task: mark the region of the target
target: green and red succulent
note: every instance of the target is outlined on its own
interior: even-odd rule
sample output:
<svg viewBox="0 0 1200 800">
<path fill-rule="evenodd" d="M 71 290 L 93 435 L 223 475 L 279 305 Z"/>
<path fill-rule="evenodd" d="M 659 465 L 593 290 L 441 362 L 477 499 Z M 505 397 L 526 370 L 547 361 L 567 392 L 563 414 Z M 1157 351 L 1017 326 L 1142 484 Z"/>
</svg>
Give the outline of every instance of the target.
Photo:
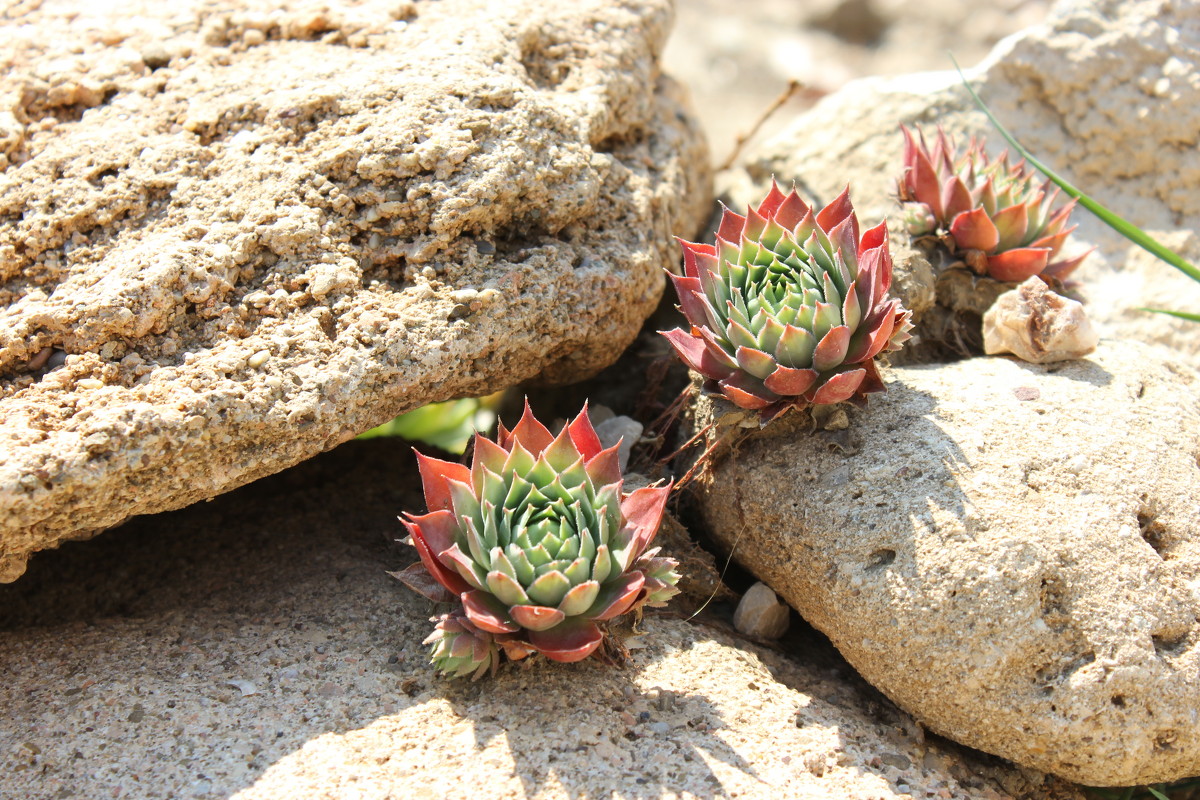
<svg viewBox="0 0 1200 800">
<path fill-rule="evenodd" d="M 605 639 L 605 622 L 646 605 L 660 606 L 678 592 L 676 562 L 649 548 L 659 528 L 671 485 L 652 485 L 624 494 L 617 445 L 604 450 L 585 409 L 555 437 L 527 408 L 511 432 L 501 425 L 495 442 L 477 434 L 470 466 L 417 454 L 429 513 L 404 520 L 421 561 L 397 576 L 413 589 L 435 600 L 461 602 L 460 613 L 442 618 L 434 635 L 434 663 L 450 675 L 481 674 L 494 665 L 501 649 L 514 659 L 536 650 L 555 661 L 574 662 L 592 655 Z"/>
<path fill-rule="evenodd" d="M 901 125 L 905 139 L 903 175 L 898 182 L 898 195 L 904 206 L 905 223 L 912 236 L 939 236 L 955 255 L 977 273 L 1004 282 L 1021 282 L 1035 275 L 1061 282 L 1085 259 L 1088 253 L 1069 258 L 1059 258 L 1060 248 L 1075 226 L 1067 226 L 1075 200 L 1056 207 L 1060 191 L 1049 181 L 1042 183 L 1022 161 L 1009 165 L 1006 151 L 995 159 L 988 159 L 984 149 L 985 140 L 972 140 L 960 155 L 953 142 L 940 128 L 931 148 L 920 130 L 916 135 Z"/>
<path fill-rule="evenodd" d="M 684 252 L 684 275 L 671 275 L 689 328 L 662 332 L 687 365 L 706 378 L 706 390 L 721 394 L 741 408 L 758 411 L 764 423 L 793 407 L 844 402 L 863 404 L 866 394 L 885 390 L 874 363 L 877 354 L 898 349 L 910 336 L 910 313 L 887 295 L 893 274 L 885 221 L 862 234 L 847 189 L 821 211 L 812 210 L 793 189 L 785 195 L 773 181 L 770 192 L 757 208 L 748 208 L 745 217 L 725 208 L 713 245 L 679 240 Z"/>
<path fill-rule="evenodd" d="M 440 672 L 453 678 L 470 675 L 474 681 L 489 672 L 494 673 L 500 662 L 500 644 L 493 635 L 476 627 L 464 613 L 447 613 L 432 620 L 436 623 L 434 632 L 422 642 L 432 645 L 431 661 Z"/>
</svg>

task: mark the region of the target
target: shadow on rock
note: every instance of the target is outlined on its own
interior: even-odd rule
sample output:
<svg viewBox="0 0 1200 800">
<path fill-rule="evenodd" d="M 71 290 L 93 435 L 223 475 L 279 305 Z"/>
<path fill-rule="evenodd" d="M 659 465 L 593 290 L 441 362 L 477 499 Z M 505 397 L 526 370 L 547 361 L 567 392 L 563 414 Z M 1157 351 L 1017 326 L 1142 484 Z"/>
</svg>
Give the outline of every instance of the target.
<svg viewBox="0 0 1200 800">
<path fill-rule="evenodd" d="M 719 708 L 707 697 L 666 680 L 667 686 L 657 685 L 653 665 L 664 642 L 669 653 L 689 650 L 694 640 L 687 626 L 676 624 L 656 629 L 652 646 L 635 650 L 630 665 L 615 669 L 595 662 L 566 667 L 542 661 L 513 669 L 494 682 L 448 687 L 445 696 L 457 714 L 474 722 L 475 747 L 483 753 L 499 740 L 510 754 L 525 795 L 538 796 L 554 788 L 569 798 L 595 798 L 616 796 L 624 798 L 657 798 L 682 791 L 709 797 L 733 797 L 709 763 L 718 762 L 766 788 L 750 763 L 716 733 L 729 725 Z"/>
</svg>

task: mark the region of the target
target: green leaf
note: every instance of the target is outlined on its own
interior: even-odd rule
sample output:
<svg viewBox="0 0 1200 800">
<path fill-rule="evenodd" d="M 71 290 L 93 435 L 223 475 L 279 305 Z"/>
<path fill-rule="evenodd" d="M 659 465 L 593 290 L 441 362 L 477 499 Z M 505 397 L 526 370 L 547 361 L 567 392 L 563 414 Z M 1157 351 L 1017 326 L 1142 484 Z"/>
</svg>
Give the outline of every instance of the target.
<svg viewBox="0 0 1200 800">
<path fill-rule="evenodd" d="M 398 416 L 390 421 L 360 434 L 357 438 L 364 439 L 386 436 L 397 436 L 432 445 L 456 454 L 462 454 L 476 430 L 487 430 L 494 424 L 495 414 L 500 398 L 499 394 L 480 399 L 463 399 L 430 404 Z"/>
<path fill-rule="evenodd" d="M 1141 307 L 1136 310 L 1167 315 L 1195 322 L 1200 322 L 1200 314 L 1162 309 L 1157 309 Z"/>
</svg>

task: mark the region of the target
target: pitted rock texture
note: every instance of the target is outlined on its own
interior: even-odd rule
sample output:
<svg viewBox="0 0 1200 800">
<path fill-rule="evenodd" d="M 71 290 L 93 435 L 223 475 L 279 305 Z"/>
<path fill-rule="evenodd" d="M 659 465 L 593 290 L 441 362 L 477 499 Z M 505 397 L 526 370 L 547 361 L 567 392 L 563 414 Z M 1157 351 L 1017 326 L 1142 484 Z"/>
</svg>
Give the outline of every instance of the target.
<svg viewBox="0 0 1200 800">
<path fill-rule="evenodd" d="M 670 22 L 669 0 L 543 4 L 531 0 L 290 4 L 205 0 L 92 7 L 53 0 L 11 7 L 0 38 L 0 432 L 0 582 L 17 578 L 30 552 L 94 533 L 135 515 L 179 507 L 284 468 L 414 407 L 451 397 L 481 395 L 531 378 L 560 383 L 590 374 L 614 360 L 655 306 L 676 251 L 670 234 L 694 230 L 708 211 L 710 194 L 705 146 L 676 85 L 660 74 L 657 59 Z"/>
<path fill-rule="evenodd" d="M 1194 55 L 1200 46 L 1200 5 L 1170 0 L 1082 0 L 1060 4 L 1048 21 L 1001 43 L 968 77 L 999 119 L 1030 151 L 1084 191 L 1193 260 L 1200 257 L 1200 195 L 1193 190 L 1200 180 L 1200 163 L 1195 156 L 1200 139 L 1200 68 Z M 954 71 L 858 80 L 819 102 L 774 139 L 747 153 L 745 168 L 726 176 L 726 189 L 737 203 L 758 202 L 773 175 L 782 180 L 796 179 L 819 200 L 830 200 L 849 182 L 860 217 L 869 221 L 888 215 L 894 235 L 902 229 L 894 185 L 902 167 L 903 140 L 898 126 L 919 126 L 931 132 L 940 124 L 964 143 L 969 135 L 986 136 L 991 154 L 1004 150 L 1004 142 L 973 104 Z M 1068 256 L 1094 245 L 1099 247 L 1074 274 L 1088 303 L 1088 312 L 1101 337 L 1132 338 L 1162 344 L 1200 366 L 1200 347 L 1194 324 L 1137 310 L 1142 307 L 1200 310 L 1200 285 L 1128 242 L 1084 210 L 1071 215 L 1080 227 L 1063 252 Z M 922 312 L 922 298 L 907 296 L 903 266 L 897 263 L 898 288 L 910 308 Z"/>
<path fill-rule="evenodd" d="M 646 616 L 626 668 L 529 660 L 474 684 L 435 677 L 423 644 L 433 606 L 386 574 L 413 559 L 412 548 L 389 543 L 402 533 L 395 513 L 422 505 L 412 456 L 394 441 L 356 442 L 207 504 L 133 521 L 118 531 L 35 558 L 27 577 L 0 592 L 0 796 L 41 800 L 64 796 L 162 798 L 434 798 L 741 797 L 867 800 L 912 798 L 1083 800 L 1075 789 L 934 739 L 861 682 L 822 645 L 806 648 L 803 660 L 747 644 L 715 628 L 671 618 L 671 609 Z"/>
<path fill-rule="evenodd" d="M 889 389 L 862 411 L 851 409 L 848 430 L 810 433 L 791 424 L 773 425 L 741 442 L 715 468 L 697 500 L 710 533 L 727 547 L 737 538 L 736 557 L 831 639 L 861 675 L 928 727 L 961 743 L 1089 785 L 1126 785 L 1178 779 L 1200 773 L 1200 730 L 1195 723 L 1200 695 L 1200 437 L 1199 376 L 1144 344 L 1106 342 L 1084 360 L 1036 367 L 1010 358 L 976 358 L 944 366 L 901 367 L 884 373 Z M 721 408 L 704 398 L 696 421 L 703 426 Z"/>
</svg>

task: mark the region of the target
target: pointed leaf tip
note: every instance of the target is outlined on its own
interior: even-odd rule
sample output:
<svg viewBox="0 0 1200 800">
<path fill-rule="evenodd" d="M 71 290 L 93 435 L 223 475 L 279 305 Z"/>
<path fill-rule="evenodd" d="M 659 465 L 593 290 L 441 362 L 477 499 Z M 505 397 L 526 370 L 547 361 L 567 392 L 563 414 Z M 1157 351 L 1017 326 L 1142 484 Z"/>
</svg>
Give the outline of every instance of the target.
<svg viewBox="0 0 1200 800">
<path fill-rule="evenodd" d="M 430 512 L 452 508 L 448 480 L 470 481 L 470 470 L 464 465 L 428 456 L 414 449 L 423 486 L 427 506 Z"/>
<path fill-rule="evenodd" d="M 569 435 L 576 448 L 586 461 L 590 461 L 603 449 L 602 445 L 591 421 L 587 401 L 585 401 L 583 408 L 573 421 L 568 426 Z"/>
<path fill-rule="evenodd" d="M 634 529 L 633 550 L 634 559 L 646 549 L 656 536 L 661 525 L 662 518 L 673 484 L 669 483 L 663 486 L 649 486 L 641 488 L 624 497 L 621 502 L 621 511 L 627 522 Z"/>
<path fill-rule="evenodd" d="M 546 427 L 535 417 L 526 397 L 522 418 L 511 432 L 511 438 L 519 443 L 535 457 L 540 456 L 545 449 L 553 442 L 554 437 Z"/>
</svg>

